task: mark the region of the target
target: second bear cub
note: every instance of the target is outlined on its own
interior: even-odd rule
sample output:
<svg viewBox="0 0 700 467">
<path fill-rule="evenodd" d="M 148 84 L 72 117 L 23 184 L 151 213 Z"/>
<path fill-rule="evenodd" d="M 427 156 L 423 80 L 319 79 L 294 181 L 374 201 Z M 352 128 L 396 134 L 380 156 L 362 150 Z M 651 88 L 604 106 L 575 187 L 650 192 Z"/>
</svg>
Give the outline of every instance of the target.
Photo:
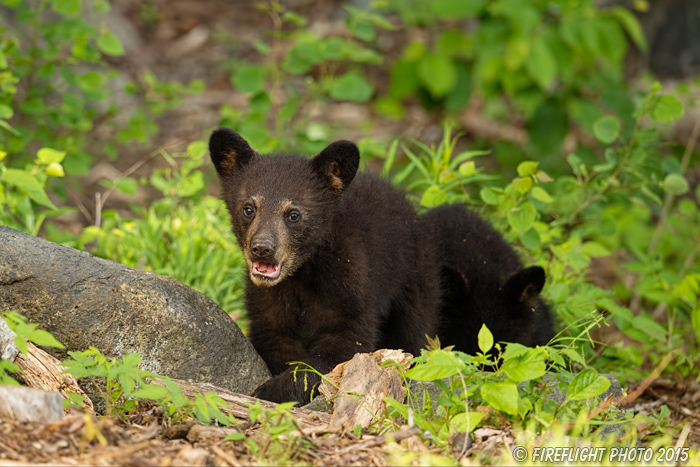
<svg viewBox="0 0 700 467">
<path fill-rule="evenodd" d="M 288 362 L 302 362 L 325 374 L 358 352 L 370 352 L 380 348 L 401 348 L 418 356 L 427 336 L 437 335 L 440 292 L 438 255 L 425 220 L 418 217 L 403 193 L 386 181 L 367 173 L 358 173 L 359 151 L 352 142 L 340 141 L 332 144 L 310 160 L 294 155 L 259 155 L 234 131 L 223 128 L 213 132 L 210 141 L 211 158 L 221 179 L 223 198 L 230 213 L 234 232 L 247 263 L 246 305 L 250 322 L 250 339 L 275 376 L 256 390 L 254 396 L 276 402 L 297 401 L 303 404 L 310 401 L 310 389 L 321 379 L 312 373 L 296 371 Z"/>
</svg>

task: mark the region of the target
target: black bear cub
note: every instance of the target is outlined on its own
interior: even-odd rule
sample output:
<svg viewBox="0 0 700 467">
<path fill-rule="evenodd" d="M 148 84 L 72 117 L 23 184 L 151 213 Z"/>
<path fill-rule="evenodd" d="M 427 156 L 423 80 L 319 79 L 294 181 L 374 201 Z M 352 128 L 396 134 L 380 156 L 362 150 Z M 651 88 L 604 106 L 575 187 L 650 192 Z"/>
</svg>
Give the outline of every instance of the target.
<svg viewBox="0 0 700 467">
<path fill-rule="evenodd" d="M 423 217 L 432 227 L 432 237 L 437 239 L 442 287 L 441 324 L 438 333 L 442 346 L 454 345 L 455 349 L 474 355 L 479 351 L 477 336 L 484 323 L 492 333 L 495 342 L 516 342 L 527 346 L 546 345 L 554 334 L 549 309 L 539 295 L 545 283 L 545 273 L 541 267 L 535 266 L 524 268 L 516 252 L 491 225 L 477 214 L 459 205 L 443 205 L 427 212 Z"/>
<path fill-rule="evenodd" d="M 401 192 L 382 179 L 366 173 L 358 173 L 359 151 L 352 142 L 340 141 L 332 144 L 310 160 L 294 155 L 259 155 L 234 131 L 223 128 L 213 132 L 210 141 L 211 158 L 221 179 L 223 198 L 230 213 L 234 231 L 247 263 L 246 304 L 250 321 L 250 340 L 275 376 L 255 391 L 254 396 L 276 402 L 295 401 L 306 404 L 310 399 L 310 389 L 321 380 L 312 373 L 298 371 L 288 362 L 302 362 L 325 374 L 358 352 L 370 352 L 380 348 L 401 348 L 418 356 L 427 338 L 437 334 L 440 297 L 440 274 L 430 230 Z"/>
</svg>

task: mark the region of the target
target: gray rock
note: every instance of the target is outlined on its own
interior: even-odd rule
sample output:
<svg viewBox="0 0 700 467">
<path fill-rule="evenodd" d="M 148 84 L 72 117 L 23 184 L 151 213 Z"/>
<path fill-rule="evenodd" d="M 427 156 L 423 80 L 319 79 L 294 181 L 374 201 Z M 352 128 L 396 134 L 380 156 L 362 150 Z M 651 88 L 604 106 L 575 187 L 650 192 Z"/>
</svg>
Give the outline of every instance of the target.
<svg viewBox="0 0 700 467">
<path fill-rule="evenodd" d="M 0 226 L 0 311 L 17 311 L 52 334 L 70 350 L 79 351 L 94 346 L 106 355 L 120 357 L 129 352 L 140 352 L 143 361 L 142 368 L 155 373 L 194 382 L 207 382 L 239 393 L 250 394 L 259 385 L 271 377 L 265 364 L 233 320 L 210 299 L 172 278 L 134 269 L 4 227 Z M 45 349 L 60 360 L 67 357 L 65 351 Z"/>
<path fill-rule="evenodd" d="M 6 418 L 23 422 L 27 422 L 49 424 L 61 420 L 64 415 L 62 404 L 64 399 L 58 392 L 52 392 L 29 387 L 20 386 L 2 385 L 0 388 L 0 418 Z"/>
</svg>

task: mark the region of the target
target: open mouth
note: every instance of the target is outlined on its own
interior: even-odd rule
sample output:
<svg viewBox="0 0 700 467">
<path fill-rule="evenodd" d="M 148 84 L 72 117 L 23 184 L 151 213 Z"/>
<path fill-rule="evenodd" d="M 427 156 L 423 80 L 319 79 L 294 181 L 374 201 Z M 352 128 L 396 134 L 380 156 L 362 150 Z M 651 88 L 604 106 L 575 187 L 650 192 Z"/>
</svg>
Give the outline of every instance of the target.
<svg viewBox="0 0 700 467">
<path fill-rule="evenodd" d="M 268 279 L 276 279 L 280 276 L 281 270 L 281 264 L 265 263 L 267 262 L 258 261 L 253 263 L 253 274 L 255 275 L 264 277 Z"/>
</svg>

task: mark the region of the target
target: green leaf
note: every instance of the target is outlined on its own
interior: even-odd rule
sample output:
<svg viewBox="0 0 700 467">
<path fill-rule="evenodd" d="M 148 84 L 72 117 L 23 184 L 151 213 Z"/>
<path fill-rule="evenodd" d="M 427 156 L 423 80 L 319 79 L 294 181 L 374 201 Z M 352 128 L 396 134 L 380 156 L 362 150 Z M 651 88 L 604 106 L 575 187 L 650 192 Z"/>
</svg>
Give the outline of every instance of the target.
<svg viewBox="0 0 700 467">
<path fill-rule="evenodd" d="M 56 162 L 52 162 L 50 163 L 49 163 L 46 169 L 46 174 L 53 177 L 63 177 L 65 176 L 65 172 L 63 167 L 60 163 Z"/>
<path fill-rule="evenodd" d="M 662 123 L 670 123 L 678 120 L 684 115 L 684 108 L 682 103 L 675 95 L 661 95 L 649 116 L 656 121 Z"/>
<path fill-rule="evenodd" d="M 43 187 L 34 176 L 24 170 L 12 169 L 7 169 L 3 175 L 2 173 L 2 180 L 9 184 L 13 185 L 18 188 L 27 193 L 30 198 L 39 204 L 56 210 L 56 208 L 49 199 L 46 194 Z"/>
<path fill-rule="evenodd" d="M 543 349 L 530 349 L 516 357 L 505 360 L 502 367 L 508 378 L 516 383 L 518 382 L 530 380 L 538 378 L 545 374 L 546 370 L 546 366 L 545 361 L 548 353 Z"/>
<path fill-rule="evenodd" d="M 455 431 L 460 432 L 470 432 L 475 429 L 486 414 L 479 412 L 463 412 L 452 417 L 450 421 L 450 425 L 455 427 Z"/>
<path fill-rule="evenodd" d="M 350 72 L 332 81 L 330 92 L 331 97 L 337 100 L 345 100 L 355 102 L 365 102 L 373 95 L 373 87 L 361 76 L 353 72 Z"/>
<path fill-rule="evenodd" d="M 668 193 L 675 195 L 681 195 L 689 191 L 689 183 L 681 174 L 671 173 L 666 176 L 663 183 L 663 189 Z"/>
<path fill-rule="evenodd" d="M 518 164 L 517 171 L 520 177 L 524 177 L 535 174 L 537 172 L 538 162 L 530 161 L 525 161 Z"/>
<path fill-rule="evenodd" d="M 482 397 L 489 405 L 495 409 L 511 415 L 517 415 L 518 411 L 518 402 L 519 398 L 516 384 L 512 383 L 486 383 L 481 386 L 480 391 Z"/>
<path fill-rule="evenodd" d="M 102 86 L 104 82 L 104 76 L 98 72 L 92 71 L 77 77 L 77 83 L 79 88 L 85 92 L 94 92 L 99 90 Z"/>
<path fill-rule="evenodd" d="M 138 366 L 142 361 L 141 357 L 139 353 L 128 353 L 124 355 L 122 360 L 125 365 L 133 367 Z"/>
<path fill-rule="evenodd" d="M 492 189 L 485 187 L 480 190 L 480 196 L 484 203 L 491 205 L 495 205 L 498 204 L 498 198 L 496 193 Z"/>
<path fill-rule="evenodd" d="M 135 178 L 126 177 L 121 179 L 117 183 L 116 188 L 121 192 L 128 195 L 132 195 L 136 193 L 138 189 L 138 182 Z"/>
<path fill-rule="evenodd" d="M 526 61 L 526 69 L 531 78 L 544 90 L 548 90 L 557 74 L 557 62 L 546 41 L 543 36 L 539 36 L 533 42 Z"/>
<path fill-rule="evenodd" d="M 226 436 L 223 440 L 224 441 L 237 441 L 246 439 L 244 435 L 242 433 L 238 432 L 232 432 L 232 433 Z"/>
<path fill-rule="evenodd" d="M 101 31 L 100 35 L 97 41 L 97 45 L 100 50 L 107 55 L 114 56 L 119 56 L 124 55 L 124 49 L 122 44 L 120 40 L 110 31 L 105 29 Z"/>
<path fill-rule="evenodd" d="M 9 106 L 4 104 L 0 104 L 0 118 L 4 119 L 8 119 L 12 117 L 14 113 L 13 109 Z"/>
<path fill-rule="evenodd" d="M 603 116 L 596 121 L 593 126 L 593 130 L 594 134 L 599 141 L 604 144 L 610 144 L 616 140 L 619 136 L 621 126 L 618 118 L 611 116 Z"/>
<path fill-rule="evenodd" d="M 470 176 L 475 174 L 475 162 L 473 161 L 468 161 L 460 165 L 459 170 L 460 174 L 464 176 Z"/>
<path fill-rule="evenodd" d="M 240 91 L 248 93 L 255 93 L 261 90 L 263 86 L 265 77 L 264 71 L 261 66 L 245 65 L 237 67 L 232 79 L 234 86 Z"/>
<path fill-rule="evenodd" d="M 517 233 L 521 234 L 527 231 L 531 227 L 535 220 L 536 216 L 536 210 L 532 203 L 526 202 L 519 207 L 511 210 L 508 215 L 508 221 L 513 230 Z"/>
<path fill-rule="evenodd" d="M 80 14 L 81 10 L 81 0 L 51 0 L 51 6 L 52 10 L 62 15 L 67 16 L 71 16 Z"/>
<path fill-rule="evenodd" d="M 646 52 L 648 47 L 643 31 L 637 18 L 628 10 L 622 7 L 614 6 L 608 10 L 616 18 L 642 52 Z"/>
<path fill-rule="evenodd" d="M 434 98 L 439 98 L 445 96 L 448 92 L 452 90 L 457 81 L 457 73 L 453 62 L 446 57 L 435 54 L 427 54 L 423 56 L 418 64 L 418 76 L 421 82 Z"/>
<path fill-rule="evenodd" d="M 598 375 L 597 371 L 590 369 L 585 369 L 574 377 L 569 386 L 565 402 L 588 399 L 598 396 L 605 392 L 610 386 L 610 380 L 603 376 Z"/>
<path fill-rule="evenodd" d="M 134 391 L 131 396 L 135 397 L 156 400 L 160 400 L 170 395 L 170 391 L 163 387 L 155 384 L 148 384 L 144 385 L 141 385 L 138 390 Z"/>
<path fill-rule="evenodd" d="M 531 192 L 532 197 L 537 200 L 547 204 L 551 203 L 555 200 L 551 196 L 547 191 L 540 187 L 534 187 Z"/>
<path fill-rule="evenodd" d="M 438 185 L 432 185 L 424 192 L 421 201 L 421 205 L 425 207 L 432 208 L 440 205 L 447 201 L 447 193 L 441 189 Z"/>
<path fill-rule="evenodd" d="M 53 336 L 53 335 L 46 331 L 40 329 L 36 329 L 26 336 L 28 339 L 37 345 L 45 346 L 63 349 L 66 347 Z"/>
<path fill-rule="evenodd" d="M 482 326 L 478 334 L 478 345 L 481 352 L 485 354 L 493 348 L 494 340 L 493 336 L 489 329 L 488 329 L 484 323 Z"/>
<path fill-rule="evenodd" d="M 41 164 L 47 165 L 53 162 L 60 163 L 64 160 L 66 153 L 65 151 L 59 151 L 49 148 L 45 147 L 38 150 L 37 154 L 37 158 Z"/>
<path fill-rule="evenodd" d="M 463 361 L 458 358 L 456 354 L 439 349 L 428 352 L 428 357 L 424 363 L 419 363 L 407 371 L 405 375 L 408 378 L 423 381 L 431 381 L 450 377 L 455 375 L 462 371 L 464 371 L 466 367 Z"/>
</svg>

